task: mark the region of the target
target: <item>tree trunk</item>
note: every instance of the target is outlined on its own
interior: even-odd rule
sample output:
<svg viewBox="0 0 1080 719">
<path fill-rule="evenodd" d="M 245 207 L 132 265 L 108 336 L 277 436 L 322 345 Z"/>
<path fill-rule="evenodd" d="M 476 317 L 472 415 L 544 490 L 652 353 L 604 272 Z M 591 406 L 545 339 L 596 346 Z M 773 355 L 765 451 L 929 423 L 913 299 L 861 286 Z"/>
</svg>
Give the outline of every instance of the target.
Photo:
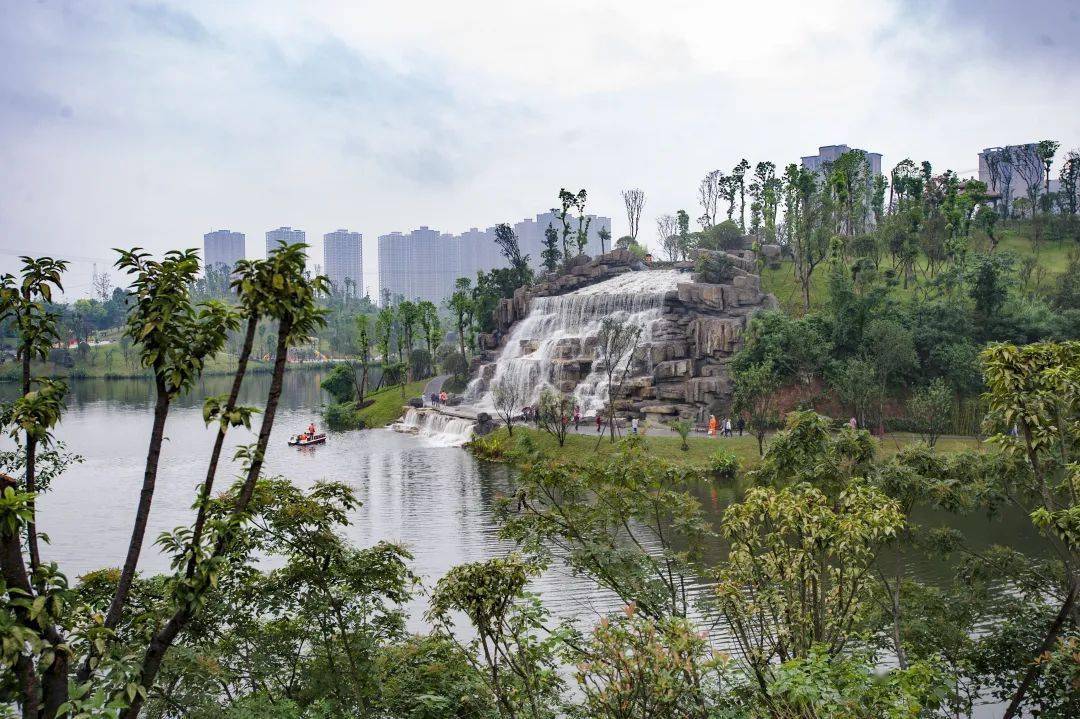
<svg viewBox="0 0 1080 719">
<path fill-rule="evenodd" d="M 128 551 L 117 588 L 106 615 L 104 626 L 109 629 L 115 629 L 119 622 L 133 582 L 148 520 L 155 487 L 164 429 L 169 409 L 170 399 L 164 378 L 156 372 L 155 380 L 157 395 L 151 437 L 148 449 L 143 482 Z"/>
<path fill-rule="evenodd" d="M 1020 706 L 1030 687 L 1042 669 L 1042 665 L 1038 660 L 1042 655 L 1051 649 L 1071 611 L 1076 598 L 1077 587 L 1074 582 L 1069 590 L 1067 597 L 1054 621 L 1048 630 L 1028 670 L 1013 696 L 1004 714 L 1002 719 L 1011 719 L 1019 714 Z"/>
<path fill-rule="evenodd" d="M 213 447 L 199 501 L 199 507 L 190 544 L 190 555 L 186 572 L 188 579 L 194 575 L 196 562 L 196 554 L 201 542 L 202 533 L 205 525 L 206 515 L 227 430 L 226 424 L 220 423 Z M 242 383 L 253 345 L 258 319 L 258 315 L 252 315 L 249 319 L 242 347 L 238 356 L 238 364 L 226 403 L 222 411 L 223 416 L 235 410 Z"/>
<path fill-rule="evenodd" d="M 243 515 L 246 511 L 259 478 L 280 398 L 287 355 L 288 337 L 291 331 L 291 323 L 283 321 L 279 327 L 277 349 L 268 396 L 253 458 L 234 508 L 234 517 Z M 173 641 L 194 615 L 189 604 L 179 608 L 162 629 L 151 640 L 145 653 L 140 674 L 140 683 L 148 692 L 153 685 L 165 656 Z M 136 719 L 142 710 L 143 698 L 139 693 L 121 714 L 121 719 Z M 215 544 L 212 556 L 218 557 L 227 551 L 232 538 L 230 534 L 224 534 Z"/>
</svg>

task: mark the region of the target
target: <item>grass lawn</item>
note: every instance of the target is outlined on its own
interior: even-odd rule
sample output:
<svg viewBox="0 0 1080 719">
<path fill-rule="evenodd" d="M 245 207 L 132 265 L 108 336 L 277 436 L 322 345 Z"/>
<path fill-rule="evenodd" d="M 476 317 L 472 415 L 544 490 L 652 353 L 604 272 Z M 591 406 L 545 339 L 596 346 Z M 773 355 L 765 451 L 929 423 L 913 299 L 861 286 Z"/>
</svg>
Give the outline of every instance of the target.
<svg viewBox="0 0 1080 719">
<path fill-rule="evenodd" d="M 384 427 L 398 419 L 404 414 L 404 406 L 409 399 L 420 396 L 428 380 L 422 380 L 404 385 L 404 395 L 402 389 L 398 386 L 383 389 L 376 393 L 366 396 L 370 399 L 374 400 L 372 404 L 359 411 L 359 416 L 363 420 L 365 428 L 371 428 Z"/>
<path fill-rule="evenodd" d="M 677 464 L 696 467 L 706 466 L 713 455 L 722 449 L 735 455 L 743 468 L 751 468 L 758 463 L 759 459 L 756 437 L 746 435 L 727 438 L 712 438 L 697 436 L 688 438 L 689 451 L 682 451 L 680 437 L 670 434 L 645 434 L 644 438 L 648 451 L 651 455 Z M 610 454 L 616 449 L 607 436 L 597 446 L 597 435 L 588 433 L 567 435 L 565 446 L 560 448 L 552 435 L 532 428 L 515 425 L 514 436 L 515 441 L 521 434 L 528 434 L 540 449 L 559 459 L 582 461 L 594 456 Z M 919 441 L 918 436 L 904 433 L 893 433 L 879 440 L 879 456 L 887 456 L 894 453 L 904 446 Z M 942 452 L 957 452 L 969 449 L 980 449 L 986 446 L 973 437 L 943 437 L 938 440 L 937 449 Z M 506 438 L 506 430 L 504 426 L 495 432 L 502 438 Z"/>
</svg>

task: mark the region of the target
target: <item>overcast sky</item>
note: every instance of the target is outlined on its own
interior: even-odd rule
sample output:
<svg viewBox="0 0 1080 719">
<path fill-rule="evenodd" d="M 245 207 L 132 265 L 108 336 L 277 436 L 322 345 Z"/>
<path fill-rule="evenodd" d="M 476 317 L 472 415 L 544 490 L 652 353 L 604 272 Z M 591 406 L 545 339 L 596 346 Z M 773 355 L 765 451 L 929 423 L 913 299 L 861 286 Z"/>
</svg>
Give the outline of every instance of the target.
<svg viewBox="0 0 1080 719">
<path fill-rule="evenodd" d="M 426 225 L 453 233 L 530 216 L 551 206 L 561 186 L 589 189 L 589 210 L 613 217 L 615 237 L 627 231 L 618 190 L 638 186 L 648 193 L 641 238 L 654 242 L 656 215 L 685 208 L 696 218 L 696 183 L 708 169 L 729 170 L 741 157 L 786 164 L 824 144 L 843 143 L 883 153 L 887 169 L 906 156 L 972 175 L 980 148 L 1054 137 L 1068 149 L 1080 144 L 1080 3 L 1074 0 L 843 0 L 487 2 L 272 1 L 115 2 L 0 0 L 0 270 L 14 270 L 18 253 L 52 254 L 76 260 L 68 285 L 75 296 L 88 292 L 91 261 L 103 269 L 114 260 L 109 247 L 201 247 L 203 232 L 224 227 L 247 233 L 249 255 L 261 255 L 265 231 L 284 224 L 305 229 L 320 262 L 323 233 L 344 226 L 365 237 L 365 285 L 376 291 L 375 241 L 379 234 Z"/>
</svg>

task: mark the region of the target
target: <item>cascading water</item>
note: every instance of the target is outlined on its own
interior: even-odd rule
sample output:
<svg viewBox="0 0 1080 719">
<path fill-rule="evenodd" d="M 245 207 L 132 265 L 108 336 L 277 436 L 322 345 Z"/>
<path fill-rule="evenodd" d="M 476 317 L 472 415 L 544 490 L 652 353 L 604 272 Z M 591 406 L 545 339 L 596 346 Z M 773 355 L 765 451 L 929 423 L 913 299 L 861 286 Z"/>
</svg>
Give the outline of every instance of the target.
<svg viewBox="0 0 1080 719">
<path fill-rule="evenodd" d="M 595 360 L 597 339 L 603 319 L 610 317 L 620 319 L 640 328 L 639 350 L 647 350 L 653 339 L 653 331 L 662 314 L 665 295 L 676 290 L 679 282 L 686 282 L 689 276 L 676 270 L 653 270 L 627 273 L 562 295 L 532 299 L 526 317 L 514 325 L 496 362 L 493 374 L 473 380 L 466 392 L 465 402 L 480 410 L 492 411 L 494 404 L 491 389 L 503 381 L 516 388 L 523 406 L 536 404 L 544 388 L 573 383 L 573 395 L 583 414 L 601 411 L 607 402 L 606 374 Z M 583 377 L 560 378 L 567 367 L 580 368 L 583 364 L 589 368 Z M 648 351 L 638 351 L 637 356 L 648 356 Z"/>
<path fill-rule="evenodd" d="M 450 415 L 428 408 L 420 409 L 410 408 L 399 422 L 391 425 L 391 429 L 416 435 L 428 439 L 431 443 L 443 446 L 459 446 L 469 441 L 472 437 L 475 421 L 467 418 Z"/>
</svg>

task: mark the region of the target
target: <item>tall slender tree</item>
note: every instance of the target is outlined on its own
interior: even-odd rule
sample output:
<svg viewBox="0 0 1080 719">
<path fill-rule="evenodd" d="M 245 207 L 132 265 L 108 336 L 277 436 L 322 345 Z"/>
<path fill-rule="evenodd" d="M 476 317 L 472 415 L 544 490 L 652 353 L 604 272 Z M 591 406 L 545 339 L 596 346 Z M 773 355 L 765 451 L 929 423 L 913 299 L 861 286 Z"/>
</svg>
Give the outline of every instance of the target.
<svg viewBox="0 0 1080 719">
<path fill-rule="evenodd" d="M 643 208 L 645 204 L 646 198 L 644 191 L 638 188 L 634 188 L 620 191 L 623 199 L 629 226 L 629 235 L 636 242 L 640 228 L 640 224 Z"/>
<path fill-rule="evenodd" d="M 121 256 L 115 266 L 134 277 L 130 288 L 132 307 L 125 332 L 139 345 L 142 365 L 151 369 L 156 395 L 151 436 L 146 458 L 142 486 L 127 552 L 116 589 L 104 620 L 104 628 L 112 630 L 119 624 L 136 572 L 154 495 L 165 426 L 172 400 L 191 387 L 200 374 L 206 360 L 223 347 L 228 332 L 238 326 L 238 316 L 224 304 L 213 300 L 197 306 L 191 300 L 190 289 L 199 271 L 199 259 L 194 250 L 168 252 L 159 262 L 138 247 L 130 251 L 119 250 Z"/>
</svg>

